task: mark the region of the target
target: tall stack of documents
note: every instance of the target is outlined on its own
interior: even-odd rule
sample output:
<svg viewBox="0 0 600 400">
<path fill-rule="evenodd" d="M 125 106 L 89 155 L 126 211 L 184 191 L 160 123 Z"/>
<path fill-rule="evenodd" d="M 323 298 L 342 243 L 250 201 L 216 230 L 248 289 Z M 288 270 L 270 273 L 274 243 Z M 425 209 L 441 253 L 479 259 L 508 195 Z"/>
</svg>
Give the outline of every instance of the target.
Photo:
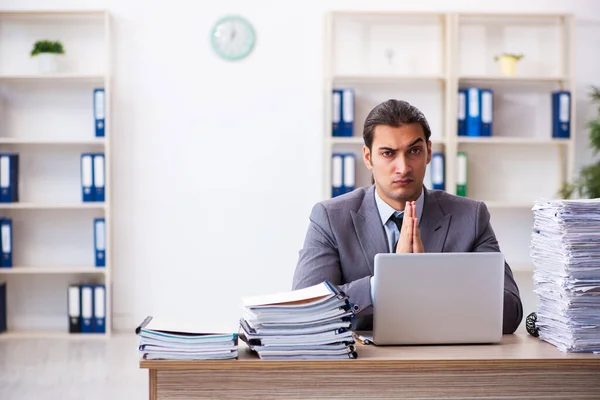
<svg viewBox="0 0 600 400">
<path fill-rule="evenodd" d="M 161 359 L 168 360 L 201 360 L 234 359 L 238 357 L 238 333 L 208 333 L 203 330 L 201 325 L 193 322 L 158 319 L 148 316 L 136 330 L 139 337 L 139 349 L 144 359 L 151 360 Z"/>
<path fill-rule="evenodd" d="M 600 198 L 590 200 L 559 200 L 536 202 L 533 208 L 534 220 L 531 248 L 531 255 L 534 265 L 534 279 L 535 291 L 539 300 L 536 326 L 539 330 L 540 338 L 554 345 L 562 351 L 569 352 L 600 352 L 600 282 Z"/>
<path fill-rule="evenodd" d="M 244 316 L 240 322 L 242 330 L 240 337 L 262 359 L 356 359 L 357 355 L 354 346 L 355 341 L 350 329 L 354 311 L 346 295 L 327 282 L 303 289 L 270 295 L 243 298 Z"/>
</svg>

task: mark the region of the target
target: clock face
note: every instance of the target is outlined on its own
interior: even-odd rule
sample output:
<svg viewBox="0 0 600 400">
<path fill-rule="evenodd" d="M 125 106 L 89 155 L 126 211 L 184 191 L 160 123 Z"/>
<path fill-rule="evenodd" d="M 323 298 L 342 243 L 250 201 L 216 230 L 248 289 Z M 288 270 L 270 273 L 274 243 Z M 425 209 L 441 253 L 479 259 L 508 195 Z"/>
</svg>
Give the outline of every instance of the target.
<svg viewBox="0 0 600 400">
<path fill-rule="evenodd" d="M 238 16 L 228 16 L 219 20 L 214 26 L 211 33 L 211 41 L 213 48 L 218 55 L 227 60 L 238 60 L 247 56 L 253 49 L 255 42 L 255 32 L 251 24 L 245 18 Z"/>
</svg>

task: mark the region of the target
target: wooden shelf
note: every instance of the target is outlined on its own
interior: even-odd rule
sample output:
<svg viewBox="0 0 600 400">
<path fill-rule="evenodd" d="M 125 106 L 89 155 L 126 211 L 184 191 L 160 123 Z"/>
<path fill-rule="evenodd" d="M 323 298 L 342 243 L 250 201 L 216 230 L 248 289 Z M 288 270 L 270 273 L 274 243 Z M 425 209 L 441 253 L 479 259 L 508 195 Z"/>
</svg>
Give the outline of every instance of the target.
<svg viewBox="0 0 600 400">
<path fill-rule="evenodd" d="M 362 83 L 366 84 L 371 83 L 406 83 L 423 82 L 444 81 L 446 78 L 442 75 L 337 75 L 332 77 L 334 84 L 341 83 L 347 83 L 358 84 Z"/>
<path fill-rule="evenodd" d="M 529 202 L 521 201 L 514 202 L 510 201 L 484 201 L 484 202 L 488 208 L 492 208 L 523 209 L 531 209 L 534 205 L 533 201 Z"/>
<path fill-rule="evenodd" d="M 456 141 L 460 144 L 509 144 L 532 145 L 568 145 L 572 142 L 571 139 L 544 139 L 520 137 L 502 137 L 498 136 L 484 137 L 475 137 L 459 136 Z"/>
<path fill-rule="evenodd" d="M 102 146 L 106 144 L 106 140 L 103 138 L 91 139 L 55 139 L 33 138 L 4 138 L 0 137 L 0 144 L 23 145 L 102 145 Z"/>
<path fill-rule="evenodd" d="M 0 209 L 17 209 L 48 210 L 67 210 L 90 209 L 105 209 L 107 205 L 103 202 L 75 203 L 59 203 L 55 204 L 43 203 L 21 203 L 17 202 L 15 203 L 0 203 Z"/>
<path fill-rule="evenodd" d="M 0 17 L 13 16 L 27 17 L 28 16 L 34 17 L 45 16 L 103 16 L 108 12 L 105 10 L 15 10 L 13 11 L 0 11 Z"/>
<path fill-rule="evenodd" d="M 97 274 L 106 275 L 106 267 L 84 266 L 70 266 L 66 267 L 46 266 L 16 266 L 11 268 L 0 268 L 0 275 L 4 274 L 19 275 L 35 275 L 58 274 Z"/>
<path fill-rule="evenodd" d="M 349 144 L 364 145 L 364 140 L 362 136 L 354 136 L 350 137 L 330 137 L 330 140 L 331 144 Z M 433 138 L 431 140 L 433 144 L 442 144 L 446 143 L 444 139 Z"/>
<path fill-rule="evenodd" d="M 68 331 L 48 330 L 31 331 L 23 330 L 10 330 L 0 334 L 0 340 L 5 339 L 5 340 L 14 339 L 57 339 L 90 340 L 101 340 L 109 338 L 110 335 L 106 333 L 69 333 Z"/>
<path fill-rule="evenodd" d="M 62 73 L 60 74 L 45 74 L 13 75 L 0 75 L 0 82 L 8 83 L 9 82 L 33 82 L 50 81 L 73 82 L 90 82 L 90 81 L 102 83 L 106 79 L 105 75 L 99 74 L 72 74 Z"/>
<path fill-rule="evenodd" d="M 500 83 L 503 82 L 536 83 L 544 83 L 561 82 L 568 81 L 570 78 L 563 76 L 514 76 L 492 75 L 464 75 L 458 77 L 459 81 L 466 82 L 472 81 L 473 82 L 496 82 Z"/>
</svg>

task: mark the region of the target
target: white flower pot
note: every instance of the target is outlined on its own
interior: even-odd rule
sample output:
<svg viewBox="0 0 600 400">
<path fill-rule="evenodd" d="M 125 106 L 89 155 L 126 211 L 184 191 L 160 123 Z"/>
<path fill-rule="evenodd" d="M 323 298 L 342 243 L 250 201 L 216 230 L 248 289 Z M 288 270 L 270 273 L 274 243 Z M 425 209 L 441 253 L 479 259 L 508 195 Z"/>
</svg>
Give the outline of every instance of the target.
<svg viewBox="0 0 600 400">
<path fill-rule="evenodd" d="M 39 71 L 42 73 L 54 73 L 58 71 L 59 67 L 59 59 L 60 55 L 53 53 L 41 53 L 35 56 L 37 58 Z"/>
<path fill-rule="evenodd" d="M 514 76 L 516 72 L 516 67 L 517 61 L 518 60 L 513 57 L 506 56 L 502 56 L 500 59 L 502 73 L 506 76 Z"/>
</svg>

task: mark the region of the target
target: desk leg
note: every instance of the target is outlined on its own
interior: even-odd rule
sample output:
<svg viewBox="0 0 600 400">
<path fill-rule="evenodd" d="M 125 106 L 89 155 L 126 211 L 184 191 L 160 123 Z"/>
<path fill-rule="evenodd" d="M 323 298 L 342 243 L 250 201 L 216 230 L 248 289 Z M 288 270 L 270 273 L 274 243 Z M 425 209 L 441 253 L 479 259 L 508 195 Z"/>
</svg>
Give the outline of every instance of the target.
<svg viewBox="0 0 600 400">
<path fill-rule="evenodd" d="M 157 400 L 157 370 L 155 369 L 149 369 L 149 399 L 152 400 Z"/>
</svg>

